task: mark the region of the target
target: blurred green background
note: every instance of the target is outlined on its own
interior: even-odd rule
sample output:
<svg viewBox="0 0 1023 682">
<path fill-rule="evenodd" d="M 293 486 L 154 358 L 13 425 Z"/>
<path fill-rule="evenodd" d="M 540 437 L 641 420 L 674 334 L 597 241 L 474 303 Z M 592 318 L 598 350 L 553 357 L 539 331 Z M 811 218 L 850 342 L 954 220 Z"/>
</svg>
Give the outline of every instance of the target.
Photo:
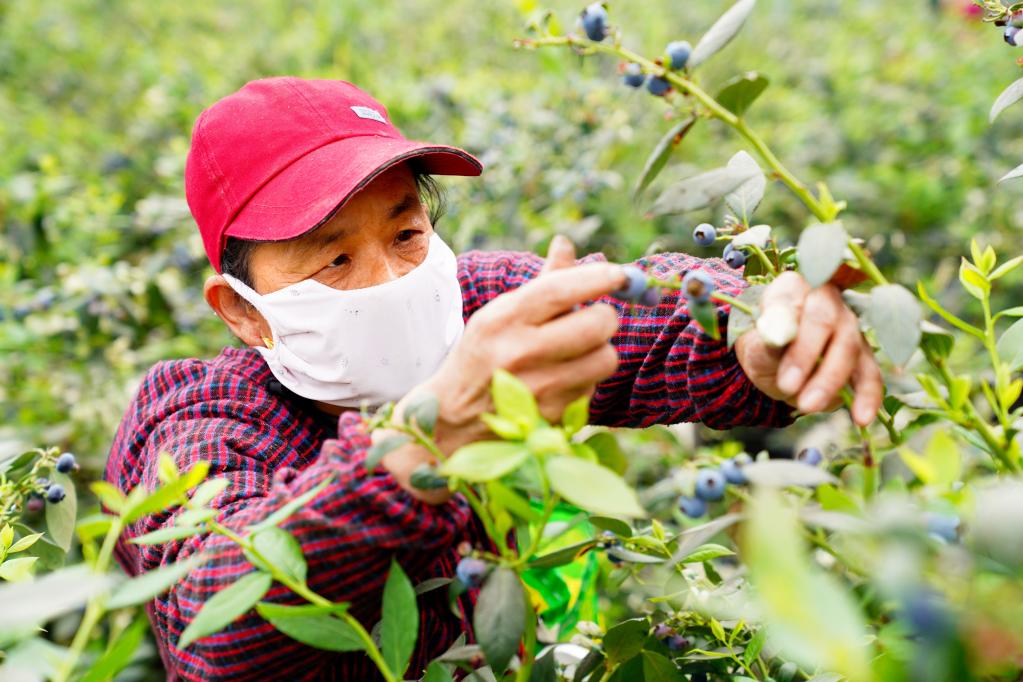
<svg viewBox="0 0 1023 682">
<path fill-rule="evenodd" d="M 564 50 L 531 52 L 512 48 L 538 2 L 458 0 L 205 1 L 43 0 L 0 3 L 0 354 L 0 454 L 48 443 L 73 450 L 93 472 L 102 467 L 115 427 L 143 371 L 162 358 L 212 355 L 232 340 L 202 302 L 201 283 L 210 271 L 184 201 L 182 174 L 192 121 L 203 108 L 253 78 L 284 74 L 349 79 L 379 97 L 405 134 L 466 147 L 489 167 L 481 179 L 448 180 L 450 210 L 437 228 L 459 249 L 498 247 L 538 250 L 558 231 L 573 237 L 584 251 L 603 250 L 613 259 L 628 260 L 651 250 L 685 250 L 716 257 L 691 245 L 689 235 L 695 223 L 721 216 L 708 213 L 648 221 L 630 195 L 648 152 L 670 124 L 662 101 L 619 84 L 616 63 L 606 57 L 582 59 Z M 805 182 L 826 179 L 837 197 L 849 201 L 846 227 L 866 240 L 882 266 L 902 283 L 924 278 L 940 293 L 951 282 L 971 235 L 1009 255 L 1019 252 L 1021 185 L 996 188 L 995 180 L 1023 160 L 1023 114 L 1010 109 L 992 130 L 986 121 L 990 103 L 1020 71 L 998 32 L 965 15 L 958 3 L 936 12 L 927 0 L 895 3 L 878 0 L 761 0 L 746 31 L 698 75 L 709 88 L 742 71 L 759 70 L 773 83 L 747 117 Z M 623 28 L 625 44 L 655 57 L 670 39 L 695 39 L 729 3 L 724 0 L 610 2 L 613 22 Z M 736 139 L 718 124 L 706 124 L 684 141 L 660 183 L 724 162 L 740 148 Z M 783 186 L 774 185 L 759 218 L 792 237 L 808 217 Z M 569 28 L 584 2 L 547 2 Z"/>
</svg>

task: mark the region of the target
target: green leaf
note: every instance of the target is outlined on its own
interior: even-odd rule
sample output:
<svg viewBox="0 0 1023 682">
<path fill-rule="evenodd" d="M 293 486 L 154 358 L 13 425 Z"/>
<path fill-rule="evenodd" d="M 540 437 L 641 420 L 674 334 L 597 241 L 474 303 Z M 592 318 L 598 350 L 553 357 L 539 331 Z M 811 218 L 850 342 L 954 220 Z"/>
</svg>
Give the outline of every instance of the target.
<svg viewBox="0 0 1023 682">
<path fill-rule="evenodd" d="M 307 576 L 307 565 L 300 543 L 288 532 L 276 527 L 259 530 L 251 536 L 251 541 L 254 549 L 270 564 L 295 581 L 304 582 Z M 256 565 L 255 554 L 246 552 L 246 557 Z"/>
<path fill-rule="evenodd" d="M 847 233 L 840 222 L 813 224 L 802 231 L 797 246 L 797 255 L 800 272 L 812 287 L 818 287 L 827 283 L 842 263 L 849 238 Z"/>
<path fill-rule="evenodd" d="M 33 546 L 43 535 L 43 533 L 33 533 L 23 537 L 14 542 L 8 549 L 8 553 L 11 554 L 26 550 Z"/>
<path fill-rule="evenodd" d="M 77 498 L 74 483 L 68 475 L 60 473 L 54 470 L 51 476 L 52 481 L 63 486 L 66 492 L 64 500 L 56 504 L 45 504 L 45 517 L 48 531 L 53 542 L 66 552 L 70 550 L 75 528 L 77 509 Z"/>
<path fill-rule="evenodd" d="M 585 510 L 598 514 L 636 518 L 644 517 L 645 513 L 635 493 L 622 478 L 607 468 L 579 458 L 567 456 L 555 456 L 546 461 L 546 469 L 552 488 L 568 501 Z"/>
<path fill-rule="evenodd" d="M 919 346 L 922 336 L 921 326 L 922 314 L 917 298 L 903 286 L 895 284 L 874 287 L 871 291 L 871 300 L 867 321 L 874 330 L 879 344 L 894 364 L 898 366 L 905 365 Z"/>
<path fill-rule="evenodd" d="M 766 630 L 762 627 L 757 629 L 747 644 L 743 653 L 743 662 L 747 668 L 756 660 L 763 648 L 766 641 Z"/>
<path fill-rule="evenodd" d="M 699 303 L 689 302 L 688 309 L 690 315 L 702 328 L 707 335 L 711 338 L 717 340 L 720 336 L 718 324 L 718 307 L 712 302 Z"/>
<path fill-rule="evenodd" d="M 673 662 L 664 656 L 658 653 L 650 651 L 642 651 L 641 654 L 643 665 L 643 682 L 682 682 L 684 679 L 681 672 Z"/>
<path fill-rule="evenodd" d="M 14 529 L 8 524 L 4 524 L 0 530 L 0 556 L 6 553 L 9 547 L 12 545 L 14 537 Z"/>
<path fill-rule="evenodd" d="M 605 655 L 612 664 L 620 664 L 636 656 L 642 649 L 648 633 L 649 624 L 645 618 L 637 618 L 622 622 L 609 629 L 604 636 L 602 645 Z"/>
<path fill-rule="evenodd" d="M 979 300 L 984 300 L 990 293 L 990 284 L 987 279 L 964 258 L 962 258 L 959 272 L 959 278 L 962 285 L 970 295 Z"/>
<path fill-rule="evenodd" d="M 494 372 L 491 388 L 492 397 L 496 412 L 498 416 L 520 423 L 526 428 L 530 428 L 539 422 L 541 418 L 535 398 L 526 384 L 509 372 L 499 369 Z"/>
<path fill-rule="evenodd" d="M 586 540 L 533 559 L 528 564 L 529 568 L 543 569 L 552 568 L 569 564 L 596 546 L 596 540 Z"/>
<path fill-rule="evenodd" d="M 1023 306 L 1017 306 L 1000 311 L 996 316 L 996 319 L 1004 316 L 1007 317 L 1023 317 Z"/>
<path fill-rule="evenodd" d="M 622 538 L 631 538 L 633 534 L 633 530 L 629 524 L 621 519 L 599 515 L 597 516 L 592 516 L 588 519 L 590 523 L 599 529 L 609 531 Z"/>
<path fill-rule="evenodd" d="M 527 430 L 519 422 L 492 414 L 485 413 L 480 415 L 480 418 L 497 437 L 506 440 L 520 440 L 526 437 Z"/>
<path fill-rule="evenodd" d="M 1017 256 L 997 267 L 989 276 L 989 281 L 994 281 L 1010 273 L 1023 264 L 1023 256 Z"/>
<path fill-rule="evenodd" d="M 159 454 L 157 471 L 160 482 L 164 484 L 169 484 L 179 479 L 180 474 L 174 460 L 169 454 L 164 452 Z"/>
<path fill-rule="evenodd" d="M 451 457 L 439 464 L 438 471 L 441 475 L 460 479 L 471 482 L 481 482 L 497 479 L 519 467 L 529 456 L 529 450 L 524 444 L 504 441 L 479 441 L 459 448 Z"/>
<path fill-rule="evenodd" d="M 560 682 L 561 678 L 558 674 L 554 651 L 553 649 L 536 659 L 530 672 L 529 682 Z"/>
<path fill-rule="evenodd" d="M 118 488 L 106 481 L 97 481 L 90 484 L 90 488 L 104 506 L 108 509 L 115 513 L 120 513 L 123 509 L 126 497 Z"/>
<path fill-rule="evenodd" d="M 1017 80 L 1007 87 L 996 99 L 991 108 L 989 115 L 989 123 L 993 123 L 996 119 L 1005 109 L 1023 98 L 1023 78 Z"/>
<path fill-rule="evenodd" d="M 113 610 L 147 602 L 165 592 L 186 575 L 201 564 L 206 558 L 201 555 L 193 555 L 186 560 L 170 564 L 142 574 L 125 582 L 115 591 L 106 604 L 107 610 Z"/>
<path fill-rule="evenodd" d="M 637 201 L 648 186 L 664 168 L 672 152 L 681 142 L 696 122 L 696 118 L 691 116 L 675 124 L 659 141 L 648 158 L 642 171 L 632 197 Z"/>
<path fill-rule="evenodd" d="M 921 338 L 920 347 L 932 357 L 943 358 L 947 358 L 951 353 L 954 347 L 955 336 L 952 333 L 926 320 L 921 320 Z"/>
<path fill-rule="evenodd" d="M 822 468 L 810 466 L 803 463 L 785 459 L 755 461 L 743 467 L 743 472 L 751 483 L 756 486 L 773 487 L 804 486 L 815 486 L 828 483 L 835 484 L 839 481 Z"/>
<path fill-rule="evenodd" d="M 200 462 L 188 470 L 180 478 L 148 492 L 141 484 L 130 493 L 121 513 L 125 523 L 130 523 L 152 513 L 160 512 L 177 506 L 185 500 L 187 491 L 196 486 L 204 479 L 209 467 L 209 462 Z"/>
<path fill-rule="evenodd" d="M 265 528 L 273 527 L 287 519 L 295 512 L 309 503 L 323 490 L 333 481 L 333 475 L 329 477 L 298 497 L 284 505 L 260 522 L 248 527 L 249 532 L 257 532 Z"/>
<path fill-rule="evenodd" d="M 933 472 L 933 483 L 943 487 L 950 487 L 961 478 L 962 470 L 962 461 L 961 454 L 958 444 L 947 431 L 936 429 L 924 452 Z"/>
<path fill-rule="evenodd" d="M 999 184 L 1004 182 L 1018 178 L 1023 176 L 1023 165 L 1019 165 L 1004 175 L 997 181 Z"/>
<path fill-rule="evenodd" d="M 83 517 L 78 520 L 76 524 L 76 532 L 81 543 L 85 543 L 106 534 L 116 519 L 116 517 L 100 512 Z"/>
<path fill-rule="evenodd" d="M 113 575 L 96 573 L 83 563 L 72 567 L 60 569 L 44 575 L 30 582 L 7 585 L 0 583 L 0 630 L 7 631 L 33 628 L 54 618 L 81 607 L 91 598 L 105 591 L 113 580 Z M 46 543 L 45 539 L 40 544 Z"/>
<path fill-rule="evenodd" d="M 474 630 L 487 662 L 498 676 L 504 672 L 513 656 L 517 653 L 525 627 L 527 604 L 525 591 L 519 578 L 515 571 L 506 567 L 497 567 L 490 573 L 479 594 L 474 613 Z"/>
<path fill-rule="evenodd" d="M 434 430 L 439 413 L 439 402 L 437 396 L 427 391 L 414 397 L 404 409 L 404 418 L 407 425 L 416 424 L 426 435 L 432 435 Z"/>
<path fill-rule="evenodd" d="M 0 461 L 0 473 L 6 473 L 17 469 L 27 465 L 36 457 L 41 453 L 41 450 L 36 449 L 19 454 L 4 460 Z"/>
<path fill-rule="evenodd" d="M 584 394 L 569 404 L 565 409 L 562 416 L 561 423 L 565 430 L 565 434 L 569 437 L 581 430 L 587 424 L 589 416 L 590 395 Z"/>
<path fill-rule="evenodd" d="M 269 610 L 264 608 L 268 603 L 262 602 L 255 605 L 258 613 L 278 630 L 295 640 L 320 650 L 343 652 L 365 650 L 365 645 L 354 627 L 344 620 L 328 614 L 292 615 L 281 617 Z"/>
<path fill-rule="evenodd" d="M 384 588 L 380 634 L 382 654 L 390 669 L 402 677 L 409 665 L 418 635 L 419 617 L 414 588 L 397 561 L 392 560 L 390 571 Z"/>
<path fill-rule="evenodd" d="M 225 478 L 214 478 L 206 481 L 199 485 L 189 499 L 188 506 L 192 508 L 204 507 L 229 487 L 229 480 Z"/>
<path fill-rule="evenodd" d="M 690 177 L 666 187 L 657 198 L 649 211 L 651 216 L 679 214 L 708 207 L 735 190 L 759 173 L 759 168 L 755 171 L 745 167 L 725 167 L 715 169 Z"/>
<path fill-rule="evenodd" d="M 130 539 L 130 543 L 140 545 L 152 545 L 163 544 L 173 540 L 181 539 L 193 536 L 202 532 L 201 528 L 190 526 L 183 527 L 174 526 L 161 529 Z"/>
<path fill-rule="evenodd" d="M 753 174 L 751 178 L 740 185 L 736 190 L 725 197 L 726 204 L 744 224 L 748 224 L 763 197 L 766 187 L 767 180 L 759 165 L 751 155 L 744 151 L 740 151 L 729 160 L 728 167 L 741 171 L 747 171 Z"/>
<path fill-rule="evenodd" d="M 733 306 L 729 310 L 726 336 L 728 348 L 732 348 L 739 337 L 754 328 L 755 322 L 752 316 Z M 737 298 L 755 311 L 767 285 L 750 285 L 742 291 Z"/>
<path fill-rule="evenodd" d="M 721 545 L 710 543 L 700 547 L 684 558 L 680 563 L 699 563 L 721 557 L 734 555 L 733 551 Z"/>
<path fill-rule="evenodd" d="M 257 612 L 266 620 L 274 620 L 313 616 L 326 614 L 333 615 L 340 615 L 345 613 L 349 610 L 350 604 L 346 602 L 342 602 L 324 605 L 308 603 L 296 605 L 281 604 L 261 601 L 256 606 Z"/>
<path fill-rule="evenodd" d="M 436 661 L 430 663 L 422 680 L 422 682 L 454 682 L 453 678 L 440 662 Z"/>
<path fill-rule="evenodd" d="M 529 501 L 513 489 L 496 480 L 487 482 L 487 490 L 492 501 L 522 519 L 531 522 L 539 520 L 540 514 L 530 505 Z"/>
<path fill-rule="evenodd" d="M 759 73 L 752 71 L 732 78 L 724 84 L 717 94 L 716 98 L 719 103 L 737 116 L 742 117 L 747 110 L 766 89 L 769 83 L 768 79 Z M 755 203 L 760 203 L 758 198 Z M 742 216 L 741 212 L 736 214 Z"/>
<path fill-rule="evenodd" d="M 372 472 L 379 464 L 385 455 L 412 441 L 412 437 L 407 434 L 401 433 L 395 433 L 387 436 L 373 443 L 368 450 L 364 462 L 364 466 L 367 471 Z"/>
<path fill-rule="evenodd" d="M 817 499 L 823 510 L 858 514 L 860 510 L 859 506 L 854 499 L 846 492 L 842 489 L 832 485 L 827 484 L 817 487 L 816 492 Z"/>
<path fill-rule="evenodd" d="M 998 340 L 996 348 L 1001 359 L 1009 366 L 1010 370 L 1016 370 L 1023 366 L 1023 319 L 1016 322 L 1012 325 L 1002 334 Z"/>
<path fill-rule="evenodd" d="M 644 677 L 644 669 L 642 656 L 637 655 L 615 668 L 613 673 L 607 678 L 607 682 L 645 682 Z"/>
<path fill-rule="evenodd" d="M 586 439 L 584 443 L 596 452 L 600 464 L 623 476 L 628 466 L 628 459 L 614 435 L 606 431 L 599 431 Z"/>
<path fill-rule="evenodd" d="M 28 557 L 9 559 L 0 564 L 0 579 L 12 582 L 19 582 L 31 578 L 31 569 L 38 559 L 37 557 L 32 556 Z"/>
<path fill-rule="evenodd" d="M 179 527 L 195 527 L 216 517 L 218 513 L 217 510 L 206 508 L 198 508 L 196 509 L 187 509 L 178 514 L 174 518 L 174 523 Z"/>
<path fill-rule="evenodd" d="M 257 571 L 245 575 L 226 588 L 221 590 L 208 599 L 183 632 L 177 643 L 177 648 L 184 649 L 197 640 L 220 631 L 253 608 L 269 589 L 273 581 L 269 574 Z"/>
<path fill-rule="evenodd" d="M 699 40 L 688 61 L 687 68 L 692 69 L 704 62 L 723 48 L 737 35 L 755 6 L 755 0 L 740 0 L 723 14 Z"/>
<path fill-rule="evenodd" d="M 148 618 L 143 614 L 134 620 L 130 626 L 123 630 L 107 648 L 100 658 L 91 666 L 79 682 L 104 682 L 115 679 L 116 675 L 128 665 L 144 640 L 149 628 Z"/>
</svg>

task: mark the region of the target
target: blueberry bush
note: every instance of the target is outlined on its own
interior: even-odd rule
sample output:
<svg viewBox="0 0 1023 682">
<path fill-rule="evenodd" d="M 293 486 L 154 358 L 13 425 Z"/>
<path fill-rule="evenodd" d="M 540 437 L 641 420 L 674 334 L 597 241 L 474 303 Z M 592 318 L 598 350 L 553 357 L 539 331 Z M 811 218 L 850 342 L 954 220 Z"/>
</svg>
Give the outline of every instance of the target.
<svg viewBox="0 0 1023 682">
<path fill-rule="evenodd" d="M 803 419 L 775 440 L 663 426 L 634 432 L 589 427 L 585 399 L 571 404 L 557 424 L 543 420 L 526 386 L 504 371 L 492 379 L 493 413 L 483 417 L 494 437 L 444 456 L 432 440 L 437 401 L 426 395 L 397 418 L 389 405 L 365 417 L 387 437 L 375 439 L 367 468 L 400 444 L 416 440 L 438 457 L 412 477 L 419 488 L 448 487 L 466 497 L 487 530 L 488 543 L 463 547 L 455 576 L 416 585 L 393 563 L 378 624 L 363 623 L 308 588 L 300 545 L 277 525 L 308 500 L 296 498 L 260 524 L 235 534 L 207 506 L 227 483 L 161 459 L 159 488 L 123 494 L 94 476 L 101 458 L 21 445 L 46 440 L 100 453 L 135 377 L 156 358 L 214 351 L 228 339 L 201 310 L 201 246 L 190 230 L 178 185 L 188 123 L 209 95 L 183 80 L 162 81 L 161 49 L 130 52 L 139 61 L 108 109 L 110 127 L 131 121 L 116 151 L 71 142 L 92 120 L 80 112 L 98 91 L 69 69 L 27 94 L 45 111 L 67 112 L 53 131 L 70 155 L 32 137 L 13 141 L 4 169 L 1 273 L 11 287 L 0 295 L 6 430 L 0 432 L 0 676 L 13 679 L 96 680 L 160 677 L 142 605 L 176 583 L 202 556 L 127 580 L 113 565 L 113 547 L 126 523 L 158 510 L 177 509 L 174 527 L 134 539 L 144 544 L 215 532 L 240 545 L 256 569 L 206 605 L 181 636 L 180 647 L 217 632 L 251 608 L 290 638 L 331 651 L 365 651 L 386 680 L 649 681 L 766 680 L 1015 680 L 1023 673 L 1023 538 L 1017 520 L 1023 512 L 1023 284 L 1010 185 L 989 186 L 1016 153 L 1010 112 L 990 131 L 975 104 L 1003 87 L 1004 44 L 988 53 L 989 34 L 953 9 L 939 17 L 923 2 L 902 18 L 867 0 L 826 33 L 833 49 L 821 57 L 816 42 L 743 40 L 757 16 L 774 31 L 791 30 L 797 13 L 788 1 L 740 0 L 715 17 L 709 7 L 655 9 L 679 21 L 664 23 L 625 3 L 545 8 L 523 0 L 509 18 L 493 9 L 465 6 L 507 27 L 526 19 L 527 31 L 484 67 L 498 70 L 508 59 L 538 60 L 550 77 L 536 95 L 529 66 L 505 89 L 489 88 L 491 72 L 464 65 L 466 86 L 438 79 L 424 89 L 414 68 L 396 98 L 396 114 L 481 152 L 493 178 L 488 187 L 457 187 L 444 228 L 458 246 L 538 246 L 557 230 L 617 258 L 670 247 L 724 260 L 750 283 L 737 299 L 722 293 L 700 271 L 664 281 L 630 265 L 620 298 L 635 306 L 655 305 L 665 288 L 677 289 L 705 331 L 730 343 L 753 328 L 779 348 L 796 332 L 790 310 L 760 306 L 762 289 L 784 271 L 797 270 L 814 286 L 834 283 L 857 315 L 885 370 L 887 396 L 872 427 L 854 428 L 844 411 Z M 291 15 L 268 3 L 267 24 L 289 21 L 281 63 L 262 63 L 278 34 L 254 27 L 238 44 L 200 44 L 196 63 L 217 63 L 217 75 L 187 74 L 218 89 L 269 68 L 324 72 L 343 64 L 352 80 L 374 79 L 374 59 L 336 38 L 356 19 L 400 34 L 412 13 L 428 39 L 461 22 L 430 16 L 433 5 L 373 10 L 361 2 L 303 5 Z M 96 68 L 112 59 L 71 2 L 66 9 L 6 8 L 0 24 L 0 64 L 25 79 L 41 67 L 30 28 L 64 49 L 98 40 L 74 56 L 79 67 Z M 407 669 L 418 634 L 416 594 L 441 589 L 454 596 L 478 588 L 472 631 L 424 670 Z M 185 17 L 183 7 L 152 14 L 111 4 L 89 20 L 109 21 L 116 10 L 153 37 L 161 25 L 184 33 L 247 21 L 231 11 Z M 984 0 L 975 5 L 1015 48 L 1023 5 Z M 834 20 L 841 2 L 797 7 L 804 27 Z M 308 603 L 282 607 L 261 600 L 275 581 Z M 900 90 L 884 80 L 895 62 L 924 86 Z M 997 97 L 990 121 L 1023 97 L 1019 80 Z M 810 118 L 793 116 L 808 95 L 823 103 Z M 36 131 L 44 119 L 15 114 L 25 130 Z M 662 47 L 648 54 L 630 46 L 654 42 Z M 740 58 L 759 70 L 734 73 Z M 890 43 L 861 45 L 877 33 Z"/>
</svg>

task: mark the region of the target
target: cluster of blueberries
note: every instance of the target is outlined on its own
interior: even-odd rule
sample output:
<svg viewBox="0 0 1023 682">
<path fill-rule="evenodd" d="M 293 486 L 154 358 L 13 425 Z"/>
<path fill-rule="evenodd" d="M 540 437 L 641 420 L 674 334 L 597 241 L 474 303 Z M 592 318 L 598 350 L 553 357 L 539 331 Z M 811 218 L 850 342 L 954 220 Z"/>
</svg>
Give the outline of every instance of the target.
<svg viewBox="0 0 1023 682">
<path fill-rule="evenodd" d="M 1017 11 L 1007 19 L 1000 20 L 995 22 L 996 26 L 1004 27 L 1003 37 L 1006 43 L 1014 47 L 1023 46 L 1023 11 Z"/>
<path fill-rule="evenodd" d="M 717 238 L 717 231 L 715 227 L 707 222 L 699 225 L 694 229 L 693 238 L 697 245 L 705 247 L 711 246 Z M 721 258 L 733 269 L 737 269 L 745 265 L 747 259 L 745 254 L 742 250 L 734 248 L 730 240 L 726 245 Z"/>
<path fill-rule="evenodd" d="M 743 468 L 753 461 L 748 454 L 743 453 L 724 461 L 718 468 L 703 468 L 697 474 L 693 496 L 681 495 L 678 501 L 679 510 L 685 515 L 691 518 L 700 518 L 706 514 L 708 503 L 721 500 L 724 496 L 727 485 L 743 485 L 749 482 Z M 819 466 L 824 459 L 823 454 L 817 447 L 806 447 L 796 455 L 795 459 L 810 466 Z"/>
<path fill-rule="evenodd" d="M 609 35 L 608 12 L 602 3 L 596 2 L 586 7 L 580 15 L 580 23 L 587 37 L 592 41 L 601 42 Z M 647 89 L 652 95 L 662 97 L 672 88 L 670 82 L 661 76 L 651 75 L 647 77 L 639 64 L 630 63 L 625 66 L 623 73 L 623 83 L 631 88 L 640 88 L 645 84 Z M 680 70 L 685 68 L 692 53 L 692 47 L 688 41 L 673 41 L 667 45 L 663 62 L 670 70 Z"/>
<path fill-rule="evenodd" d="M 44 505 L 44 494 L 46 501 L 52 504 L 58 504 L 66 498 L 66 491 L 63 485 L 51 482 L 47 479 L 41 478 L 36 481 L 45 494 L 32 493 L 26 503 L 26 510 L 35 513 L 41 511 Z M 66 474 L 70 473 L 78 467 L 74 454 L 65 452 L 57 460 L 55 468 L 59 473 Z"/>
</svg>

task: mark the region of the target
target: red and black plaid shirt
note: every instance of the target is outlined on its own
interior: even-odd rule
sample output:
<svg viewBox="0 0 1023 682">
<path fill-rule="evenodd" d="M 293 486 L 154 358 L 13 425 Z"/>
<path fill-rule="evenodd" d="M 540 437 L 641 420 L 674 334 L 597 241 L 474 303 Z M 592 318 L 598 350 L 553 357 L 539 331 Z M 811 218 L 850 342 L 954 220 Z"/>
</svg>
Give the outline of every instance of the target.
<svg viewBox="0 0 1023 682">
<path fill-rule="evenodd" d="M 213 503 L 223 524 L 239 530 L 264 518 L 285 503 L 332 476 L 332 483 L 281 526 L 298 538 L 308 562 L 310 588 L 336 602 L 351 602 L 351 611 L 369 628 L 379 620 L 382 590 L 392 556 L 396 558 L 415 583 L 432 578 L 453 576 L 458 542 L 480 538 L 477 522 L 462 498 L 434 507 L 415 500 L 386 473 L 366 471 L 362 464 L 371 440 L 359 415 L 349 412 L 336 421 L 277 384 L 260 356 L 252 349 L 226 349 L 212 361 L 194 359 L 160 362 L 147 373 L 115 437 L 105 478 L 126 493 L 139 484 L 156 487 L 158 454 L 170 453 L 182 470 L 200 461 L 210 462 L 210 476 L 228 478 L 230 485 Z M 591 402 L 591 423 L 627 427 L 696 421 L 721 429 L 739 425 L 779 426 L 789 423 L 790 408 L 766 397 L 751 384 L 724 343 L 710 339 L 691 319 L 676 292 L 669 292 L 657 308 L 628 307 L 616 301 L 621 325 L 613 341 L 621 358 L 617 372 L 598 386 Z M 132 546 L 123 540 L 172 525 L 173 512 L 148 515 L 130 526 L 117 549 L 118 560 L 129 574 L 136 575 L 205 551 L 211 559 L 147 607 L 170 679 L 207 680 L 287 679 L 296 680 L 378 680 L 370 660 L 362 653 L 335 653 L 311 649 L 285 636 L 251 610 L 223 631 L 181 649 L 174 644 L 205 601 L 253 569 L 236 546 L 220 536 L 199 536 L 155 546 Z M 539 275 L 543 259 L 528 253 L 470 252 L 458 258 L 466 319 L 493 298 Z M 420 596 L 420 636 L 409 674 L 417 674 L 466 629 L 466 616 L 456 617 L 446 602 L 446 590 L 435 590 Z M 719 289 L 735 295 L 744 282 L 719 259 L 702 260 L 679 254 L 659 254 L 637 262 L 660 277 L 699 268 L 713 275 Z M 265 599 L 299 603 L 287 589 L 277 584 Z"/>
</svg>

